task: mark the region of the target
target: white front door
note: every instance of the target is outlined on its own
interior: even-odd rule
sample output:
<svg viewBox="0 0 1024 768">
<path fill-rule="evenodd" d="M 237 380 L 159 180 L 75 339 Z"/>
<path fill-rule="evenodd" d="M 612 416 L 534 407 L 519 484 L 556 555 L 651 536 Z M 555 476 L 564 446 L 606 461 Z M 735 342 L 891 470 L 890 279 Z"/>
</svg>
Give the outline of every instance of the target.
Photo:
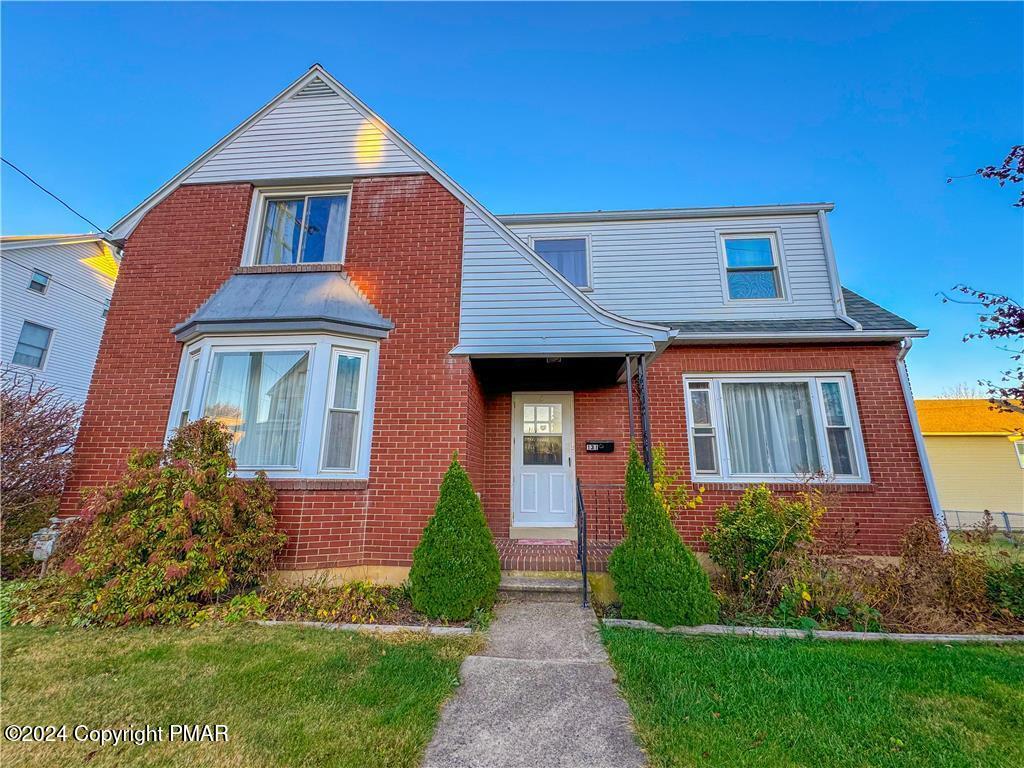
<svg viewBox="0 0 1024 768">
<path fill-rule="evenodd" d="M 573 397 L 571 393 L 522 393 L 512 395 L 512 481 L 513 525 L 519 527 L 566 527 L 575 525 L 575 497 Z"/>
</svg>

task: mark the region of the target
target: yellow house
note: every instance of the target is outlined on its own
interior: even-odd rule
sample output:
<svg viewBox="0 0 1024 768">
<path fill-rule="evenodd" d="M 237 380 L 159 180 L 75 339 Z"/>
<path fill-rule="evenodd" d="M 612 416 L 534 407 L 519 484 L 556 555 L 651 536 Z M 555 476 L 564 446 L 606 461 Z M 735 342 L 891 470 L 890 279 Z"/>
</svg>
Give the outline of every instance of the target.
<svg viewBox="0 0 1024 768">
<path fill-rule="evenodd" d="M 983 511 L 991 511 L 999 528 L 1005 525 L 1001 513 L 1007 512 L 1014 529 L 1024 525 L 1024 415 L 993 410 L 986 399 L 938 399 L 916 401 L 919 420 L 941 505 L 951 527 L 969 527 L 979 520 Z"/>
</svg>

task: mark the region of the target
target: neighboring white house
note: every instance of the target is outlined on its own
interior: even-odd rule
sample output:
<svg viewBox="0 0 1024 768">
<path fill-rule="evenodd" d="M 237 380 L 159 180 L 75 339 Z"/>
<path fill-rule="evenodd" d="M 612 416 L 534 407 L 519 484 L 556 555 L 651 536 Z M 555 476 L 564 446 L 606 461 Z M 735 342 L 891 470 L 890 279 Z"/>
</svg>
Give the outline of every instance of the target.
<svg viewBox="0 0 1024 768">
<path fill-rule="evenodd" d="M 68 398 L 84 404 L 91 379 L 119 265 L 118 256 L 111 246 L 97 235 L 66 235 L 15 236 L 0 238 L 2 298 L 2 325 L 0 329 L 0 361 L 38 382 L 55 386 Z"/>
</svg>

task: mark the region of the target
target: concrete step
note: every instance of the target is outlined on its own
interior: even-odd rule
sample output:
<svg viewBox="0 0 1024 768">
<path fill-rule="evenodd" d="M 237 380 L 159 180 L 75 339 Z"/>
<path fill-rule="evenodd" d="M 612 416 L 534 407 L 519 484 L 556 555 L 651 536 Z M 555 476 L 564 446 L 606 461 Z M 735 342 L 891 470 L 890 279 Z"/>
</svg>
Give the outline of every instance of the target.
<svg viewBox="0 0 1024 768">
<path fill-rule="evenodd" d="M 503 575 L 498 590 L 509 599 L 539 601 L 574 601 L 580 598 L 583 581 L 579 578 L 570 578 L 518 576 Z"/>
</svg>

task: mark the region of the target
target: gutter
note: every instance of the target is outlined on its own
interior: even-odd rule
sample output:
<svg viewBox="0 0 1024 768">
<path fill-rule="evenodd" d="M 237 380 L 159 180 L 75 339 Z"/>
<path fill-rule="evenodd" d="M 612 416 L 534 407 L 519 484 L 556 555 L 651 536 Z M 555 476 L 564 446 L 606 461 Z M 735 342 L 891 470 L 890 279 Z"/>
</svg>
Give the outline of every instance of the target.
<svg viewBox="0 0 1024 768">
<path fill-rule="evenodd" d="M 771 205 L 645 209 L 601 211 L 585 211 L 558 213 L 538 213 L 504 214 L 495 217 L 503 223 L 509 225 L 610 222 L 608 221 L 644 221 L 678 219 L 713 218 L 730 218 L 763 215 L 796 215 L 814 213 L 820 210 L 830 211 L 835 207 L 832 202 Z"/>
<path fill-rule="evenodd" d="M 942 509 L 940 504 L 917 415 L 916 406 L 913 398 L 905 359 L 912 346 L 912 341 L 909 337 L 904 340 L 897 358 L 897 369 L 919 457 L 934 518 L 938 528 L 941 545 L 944 552 L 949 550 L 949 532 Z"/>
</svg>

